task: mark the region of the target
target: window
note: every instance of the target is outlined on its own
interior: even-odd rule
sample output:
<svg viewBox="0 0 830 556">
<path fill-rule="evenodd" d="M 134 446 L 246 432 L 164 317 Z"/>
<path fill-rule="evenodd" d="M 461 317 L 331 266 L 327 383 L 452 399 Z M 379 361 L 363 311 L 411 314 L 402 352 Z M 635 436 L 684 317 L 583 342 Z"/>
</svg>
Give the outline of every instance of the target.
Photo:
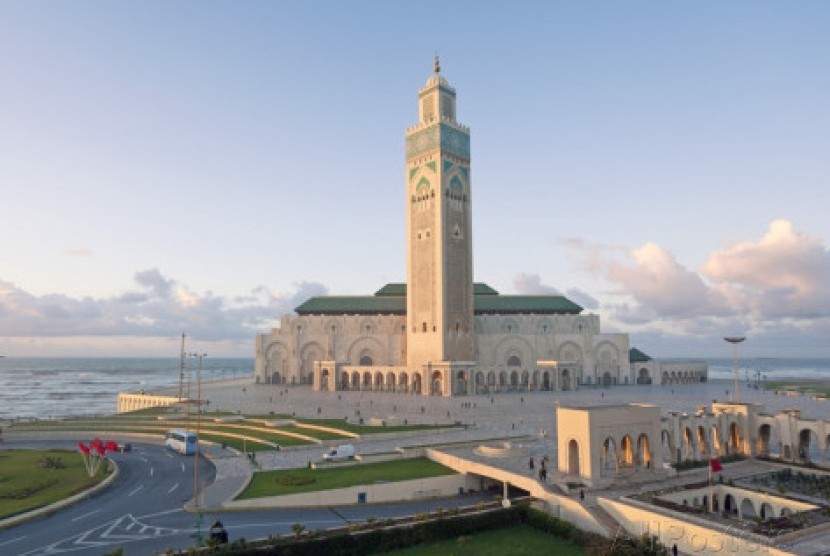
<svg viewBox="0 0 830 556">
<path fill-rule="evenodd" d="M 423 332 L 427 332 L 427 324 L 428 323 L 424 322 L 422 324 L 422 330 Z"/>
</svg>

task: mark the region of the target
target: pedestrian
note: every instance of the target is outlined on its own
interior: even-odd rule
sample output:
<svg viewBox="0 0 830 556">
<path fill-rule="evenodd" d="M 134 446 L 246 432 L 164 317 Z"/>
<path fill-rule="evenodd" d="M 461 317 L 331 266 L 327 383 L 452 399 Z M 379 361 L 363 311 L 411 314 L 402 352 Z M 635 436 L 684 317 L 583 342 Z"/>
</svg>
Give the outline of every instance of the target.
<svg viewBox="0 0 830 556">
<path fill-rule="evenodd" d="M 678 548 L 676 544 L 673 544 L 672 549 L 672 556 L 678 556 Z"/>
<path fill-rule="evenodd" d="M 583 500 L 584 502 L 585 496 L 584 489 L 580 489 L 580 500 Z"/>
<path fill-rule="evenodd" d="M 533 470 L 535 467 L 534 459 L 531 457 L 529 460 L 528 465 L 529 469 Z"/>
</svg>

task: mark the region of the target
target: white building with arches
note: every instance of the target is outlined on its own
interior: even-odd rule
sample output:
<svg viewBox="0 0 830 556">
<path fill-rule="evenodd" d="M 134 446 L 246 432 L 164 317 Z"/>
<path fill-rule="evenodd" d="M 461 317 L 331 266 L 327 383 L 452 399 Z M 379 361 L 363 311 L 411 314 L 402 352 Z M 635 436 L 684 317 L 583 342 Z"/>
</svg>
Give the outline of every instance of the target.
<svg viewBox="0 0 830 556">
<path fill-rule="evenodd" d="M 434 71 L 418 94 L 419 122 L 406 132 L 406 210 L 407 282 L 387 284 L 371 296 L 322 296 L 312 298 L 296 308 L 296 314 L 282 317 L 279 327 L 255 338 L 255 375 L 258 383 L 283 384 L 309 384 L 318 391 L 361 390 L 440 396 L 491 394 L 507 391 L 557 391 L 596 386 L 660 384 L 664 381 L 706 381 L 705 362 L 676 363 L 677 369 L 669 371 L 637 350 L 632 358 L 627 333 L 602 333 L 598 314 L 583 314 L 583 308 L 565 297 L 554 295 L 502 295 L 486 284 L 473 282 L 470 129 L 456 120 L 456 91 L 441 74 L 437 58 Z"/>
</svg>

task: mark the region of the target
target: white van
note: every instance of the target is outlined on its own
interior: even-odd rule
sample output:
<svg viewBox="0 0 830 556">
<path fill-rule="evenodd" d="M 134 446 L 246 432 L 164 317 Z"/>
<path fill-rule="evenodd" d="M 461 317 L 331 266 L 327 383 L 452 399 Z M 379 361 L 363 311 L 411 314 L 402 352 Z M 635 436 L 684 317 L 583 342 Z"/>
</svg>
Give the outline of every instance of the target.
<svg viewBox="0 0 830 556">
<path fill-rule="evenodd" d="M 323 459 L 326 461 L 340 461 L 351 460 L 355 458 L 356 451 L 354 445 L 339 445 L 341 446 L 334 447 L 329 451 L 323 454 Z"/>
</svg>

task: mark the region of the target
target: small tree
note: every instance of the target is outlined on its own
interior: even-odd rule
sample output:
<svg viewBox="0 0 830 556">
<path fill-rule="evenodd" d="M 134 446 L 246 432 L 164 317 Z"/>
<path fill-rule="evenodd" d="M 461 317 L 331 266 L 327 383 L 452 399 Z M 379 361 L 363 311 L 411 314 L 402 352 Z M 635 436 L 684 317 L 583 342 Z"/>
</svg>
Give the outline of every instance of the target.
<svg viewBox="0 0 830 556">
<path fill-rule="evenodd" d="M 305 525 L 298 523 L 296 523 L 291 526 L 292 531 L 294 534 L 295 538 L 300 538 L 305 529 Z"/>
</svg>

